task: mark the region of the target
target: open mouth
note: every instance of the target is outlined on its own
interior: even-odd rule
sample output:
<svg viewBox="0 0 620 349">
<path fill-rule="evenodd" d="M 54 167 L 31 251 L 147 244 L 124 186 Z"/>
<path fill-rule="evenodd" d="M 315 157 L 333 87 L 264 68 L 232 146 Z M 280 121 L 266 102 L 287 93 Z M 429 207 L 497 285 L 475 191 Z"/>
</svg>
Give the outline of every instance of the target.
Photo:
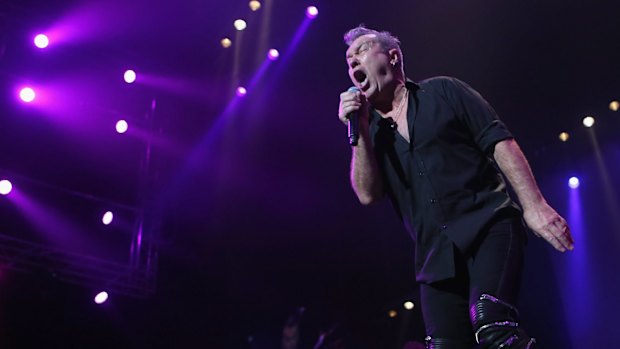
<svg viewBox="0 0 620 349">
<path fill-rule="evenodd" d="M 354 72 L 353 76 L 356 81 L 359 85 L 363 87 L 366 83 L 367 81 L 367 77 L 366 73 L 361 70 L 358 70 Z"/>
</svg>

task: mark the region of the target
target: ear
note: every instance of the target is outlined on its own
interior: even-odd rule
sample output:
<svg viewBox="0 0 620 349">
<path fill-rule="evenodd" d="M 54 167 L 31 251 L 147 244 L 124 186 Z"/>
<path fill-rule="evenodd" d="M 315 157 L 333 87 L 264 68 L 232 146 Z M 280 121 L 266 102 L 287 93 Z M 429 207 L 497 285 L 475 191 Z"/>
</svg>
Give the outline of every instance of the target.
<svg viewBox="0 0 620 349">
<path fill-rule="evenodd" d="M 397 66 L 396 65 L 401 63 L 401 61 L 402 61 L 398 51 L 396 48 L 391 48 L 393 49 L 388 50 L 388 54 L 390 58 L 390 62 L 391 62 L 393 66 Z"/>
</svg>

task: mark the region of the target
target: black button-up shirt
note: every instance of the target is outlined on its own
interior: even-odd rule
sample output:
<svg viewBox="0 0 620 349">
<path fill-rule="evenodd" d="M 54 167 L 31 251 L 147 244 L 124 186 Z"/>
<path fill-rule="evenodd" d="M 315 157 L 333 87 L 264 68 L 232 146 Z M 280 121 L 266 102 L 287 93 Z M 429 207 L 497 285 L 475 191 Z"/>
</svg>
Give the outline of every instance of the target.
<svg viewBox="0 0 620 349">
<path fill-rule="evenodd" d="M 492 154 L 495 144 L 512 136 L 490 105 L 474 90 L 463 82 L 451 77 L 436 77 L 417 83 L 408 80 L 406 85 L 410 95 L 407 116 L 410 144 L 403 138 L 389 120 L 383 118 L 373 109 L 370 115 L 370 133 L 379 168 L 383 178 L 385 190 L 415 242 L 415 261 L 416 279 L 420 282 L 434 282 L 454 276 L 454 246 L 465 253 L 486 224 L 499 214 L 511 211 L 518 215 L 518 208 L 507 195 L 505 183 L 492 161 Z"/>
</svg>

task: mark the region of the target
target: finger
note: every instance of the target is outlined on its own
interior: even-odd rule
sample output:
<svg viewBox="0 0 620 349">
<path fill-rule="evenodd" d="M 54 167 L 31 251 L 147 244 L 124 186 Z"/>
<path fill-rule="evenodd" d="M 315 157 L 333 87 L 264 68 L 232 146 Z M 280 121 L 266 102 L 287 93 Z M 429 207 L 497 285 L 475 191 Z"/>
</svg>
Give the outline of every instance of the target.
<svg viewBox="0 0 620 349">
<path fill-rule="evenodd" d="M 359 92 L 348 92 L 348 91 L 340 94 L 340 98 L 341 102 L 356 101 L 360 102 L 361 101 Z"/>
<path fill-rule="evenodd" d="M 565 252 L 566 250 L 566 249 L 562 244 L 555 236 L 551 235 L 550 234 L 550 238 L 546 240 L 555 248 L 555 249 L 561 252 Z"/>
<path fill-rule="evenodd" d="M 566 247 L 570 250 L 573 250 L 574 248 L 574 240 L 569 227 L 567 226 L 565 231 L 565 235 L 568 241 L 568 246 Z"/>
<path fill-rule="evenodd" d="M 351 102 L 346 102 L 342 104 L 340 110 L 339 114 L 339 118 L 344 121 L 346 121 L 346 120 L 351 113 L 356 111 L 360 109 L 361 107 L 361 103 L 353 101 L 349 101 Z"/>
<path fill-rule="evenodd" d="M 551 224 L 543 228 L 539 228 L 538 230 L 532 229 L 532 230 L 549 243 L 557 250 L 563 252 L 564 252 L 564 248 L 561 243 L 557 240 L 552 230 L 554 228 L 553 224 Z"/>
<path fill-rule="evenodd" d="M 555 221 L 551 228 L 554 235 L 559 242 L 567 249 L 572 250 L 573 248 L 573 244 L 572 237 L 568 228 L 566 221 L 564 219 L 560 219 Z"/>
<path fill-rule="evenodd" d="M 561 243 L 560 239 L 563 235 L 563 228 L 560 228 L 560 226 L 555 224 L 557 223 L 554 221 L 546 226 L 546 230 L 559 242 Z"/>
<path fill-rule="evenodd" d="M 562 217 L 560 220 L 555 222 L 555 224 L 563 233 L 563 237 L 565 238 L 566 242 L 572 245 L 574 244 L 574 240 L 571 234 L 570 229 L 567 222 Z"/>
</svg>

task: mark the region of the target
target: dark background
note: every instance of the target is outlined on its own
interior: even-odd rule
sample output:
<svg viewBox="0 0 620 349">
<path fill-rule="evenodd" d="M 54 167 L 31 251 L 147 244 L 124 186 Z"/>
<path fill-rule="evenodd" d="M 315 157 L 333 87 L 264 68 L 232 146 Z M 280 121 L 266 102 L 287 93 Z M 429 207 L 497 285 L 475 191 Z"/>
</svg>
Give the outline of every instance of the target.
<svg viewBox="0 0 620 349">
<path fill-rule="evenodd" d="M 620 241 L 618 177 L 620 173 L 619 113 L 608 109 L 609 102 L 620 97 L 620 4 L 616 1 L 366 1 L 272 1 L 253 13 L 244 1 L 26 1 L 0 1 L 0 177 L 12 179 L 19 193 L 42 205 L 47 216 L 30 216 L 15 208 L 9 196 L 0 198 L 1 233 L 122 263 L 127 260 L 135 210 L 147 212 L 151 223 L 146 236 L 158 252 L 157 290 L 142 297 L 115 295 L 102 307 L 91 302 L 98 285 L 73 285 L 58 280 L 56 266 L 39 266 L 19 273 L 7 265 L 0 267 L 0 348 L 118 348 L 122 347 L 201 348 L 278 348 L 285 321 L 300 307 L 306 307 L 301 322 L 301 348 L 311 348 L 321 331 L 337 328 L 329 340 L 340 338 L 347 348 L 401 348 L 406 340 L 424 338 L 418 306 L 411 313 L 401 309 L 402 300 L 417 298 L 413 269 L 412 244 L 387 202 L 365 208 L 358 203 L 348 183 L 349 150 L 345 129 L 337 119 L 338 95 L 349 86 L 341 34 L 360 23 L 392 32 L 402 40 L 406 74 L 415 81 L 442 74 L 461 78 L 482 93 L 513 132 L 528 157 L 547 200 L 571 222 L 577 242 L 576 251 L 563 255 L 531 235 L 520 308 L 525 326 L 545 348 L 611 348 L 620 287 L 616 273 Z M 270 47 L 278 47 L 282 57 L 268 66 L 243 99 L 233 97 L 237 83 L 249 86 Z M 290 44 L 309 4 L 318 6 L 320 12 L 295 45 Z M 31 45 L 34 34 L 53 28 L 60 34 L 46 51 Z M 25 83 L 40 86 L 35 104 L 18 103 L 15 91 Z M 117 207 L 122 224 L 103 229 L 97 221 L 106 207 Z M 572 200 L 566 182 L 571 175 L 580 176 L 579 201 Z M 120 116 L 128 120 L 131 129 L 125 136 L 114 133 L 114 124 Z M 122 81 L 122 72 L 129 67 L 136 69 L 139 81 L 129 86 Z M 236 35 L 232 21 L 245 17 L 249 29 Z M 588 114 L 597 117 L 594 129 L 585 129 L 580 121 Z M 218 43 L 224 35 L 233 38 L 233 47 L 224 50 Z M 148 140 L 152 143 L 150 165 L 145 171 L 145 151 Z M 558 142 L 561 130 L 572 134 L 569 143 Z M 388 309 L 398 309 L 397 318 L 387 318 Z"/>
</svg>

